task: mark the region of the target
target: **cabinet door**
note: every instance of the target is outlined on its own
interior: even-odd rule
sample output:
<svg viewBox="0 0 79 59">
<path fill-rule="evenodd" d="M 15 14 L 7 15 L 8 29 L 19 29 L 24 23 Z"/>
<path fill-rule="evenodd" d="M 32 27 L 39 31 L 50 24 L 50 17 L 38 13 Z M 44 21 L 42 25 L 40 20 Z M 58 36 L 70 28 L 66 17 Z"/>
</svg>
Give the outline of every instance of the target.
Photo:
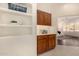
<svg viewBox="0 0 79 59">
<path fill-rule="evenodd" d="M 49 49 L 55 48 L 56 42 L 56 35 L 49 35 L 49 41 L 48 39 L 49 45 Z"/>
<path fill-rule="evenodd" d="M 40 25 L 44 25 L 51 26 L 51 14 L 49 13 L 38 10 L 37 11 L 37 24 Z"/>
<path fill-rule="evenodd" d="M 44 13 L 41 11 L 37 10 L 37 24 L 40 25 L 44 25 Z"/>
<path fill-rule="evenodd" d="M 48 21 L 49 19 L 48 24 L 50 27 L 51 25 L 51 14 L 48 14 Z"/>
<path fill-rule="evenodd" d="M 47 36 L 37 36 L 37 54 L 40 54 L 46 51 L 47 51 L 48 47 L 47 42 Z"/>
<path fill-rule="evenodd" d="M 45 25 L 51 26 L 51 14 L 47 13 L 46 12 L 44 16 L 45 16 L 44 22 L 45 20 Z"/>
</svg>

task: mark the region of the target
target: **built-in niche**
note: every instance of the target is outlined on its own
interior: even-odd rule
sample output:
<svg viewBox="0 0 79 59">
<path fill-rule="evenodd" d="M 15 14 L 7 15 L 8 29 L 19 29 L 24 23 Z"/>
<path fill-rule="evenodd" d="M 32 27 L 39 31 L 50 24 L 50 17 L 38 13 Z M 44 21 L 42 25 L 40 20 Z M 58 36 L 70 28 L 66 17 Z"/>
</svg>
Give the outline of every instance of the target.
<svg viewBox="0 0 79 59">
<path fill-rule="evenodd" d="M 5 6 L 4 8 L 2 4 L 2 7 L 0 7 L 0 36 L 9 36 L 22 35 L 32 35 L 33 33 L 33 25 L 32 27 L 33 23 L 33 19 L 32 21 L 33 17 L 32 12 L 32 4 L 26 3 L 8 3 L 6 4 L 5 2 L 4 6 Z M 0 3 L 0 5 L 1 5 L 1 4 Z M 6 5 L 7 5 L 8 6 L 6 6 Z M 13 8 L 13 6 L 14 6 L 14 7 Z M 14 9 L 15 9 L 15 10 L 14 11 Z"/>
</svg>

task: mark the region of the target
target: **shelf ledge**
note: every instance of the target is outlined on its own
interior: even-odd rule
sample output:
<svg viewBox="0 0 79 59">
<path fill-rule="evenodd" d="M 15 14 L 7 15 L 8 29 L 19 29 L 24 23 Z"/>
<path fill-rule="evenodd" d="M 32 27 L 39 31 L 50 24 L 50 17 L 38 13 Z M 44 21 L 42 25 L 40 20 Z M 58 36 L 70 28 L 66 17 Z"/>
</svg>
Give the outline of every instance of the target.
<svg viewBox="0 0 79 59">
<path fill-rule="evenodd" d="M 7 24 L 9 25 L 5 24 L 0 24 L 0 27 L 32 27 L 32 25 L 15 25 Z"/>
</svg>

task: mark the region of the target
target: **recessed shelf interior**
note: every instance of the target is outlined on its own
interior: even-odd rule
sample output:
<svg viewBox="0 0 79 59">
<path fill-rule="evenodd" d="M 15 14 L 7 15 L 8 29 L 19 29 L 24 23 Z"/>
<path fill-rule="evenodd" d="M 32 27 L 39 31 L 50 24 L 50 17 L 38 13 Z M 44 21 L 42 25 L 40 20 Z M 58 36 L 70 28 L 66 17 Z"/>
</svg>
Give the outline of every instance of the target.
<svg viewBox="0 0 79 59">
<path fill-rule="evenodd" d="M 26 7 L 27 8 L 27 12 L 25 13 L 21 12 L 9 9 L 8 8 L 8 3 L 0 3 L 0 11 L 10 12 L 14 12 L 18 14 L 18 13 L 21 14 L 26 14 L 27 13 L 28 14 L 32 14 L 32 4 L 26 3 L 12 3 L 15 4 Z"/>
<path fill-rule="evenodd" d="M 27 16 L 23 16 L 14 14 L 2 13 L 0 13 L 0 19 L 1 17 L 0 22 L 0 24 L 9 24 L 12 25 L 10 24 L 14 25 L 12 24 L 17 25 L 32 25 L 32 17 Z M 11 23 L 11 21 L 17 21 L 17 23 Z"/>
</svg>

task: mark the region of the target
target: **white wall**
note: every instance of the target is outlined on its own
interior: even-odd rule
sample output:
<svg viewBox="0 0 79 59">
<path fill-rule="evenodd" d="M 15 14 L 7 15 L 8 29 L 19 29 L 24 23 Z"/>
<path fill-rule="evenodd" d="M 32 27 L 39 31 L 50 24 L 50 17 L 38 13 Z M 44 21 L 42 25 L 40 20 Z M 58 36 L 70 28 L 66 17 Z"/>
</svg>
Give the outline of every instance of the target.
<svg viewBox="0 0 79 59">
<path fill-rule="evenodd" d="M 36 4 L 31 5 L 33 6 L 33 9 L 30 11 L 33 11 L 33 17 L 31 19 L 27 19 L 27 16 L 25 19 L 23 16 L 17 17 L 17 16 L 16 14 L 14 18 L 13 16 L 10 18 L 9 15 L 5 17 L 4 18 L 5 12 L 3 15 L 4 20 L 2 21 L 7 21 L 7 18 L 13 19 L 17 19 L 18 21 L 18 18 L 22 19 L 22 17 L 27 21 L 23 21 L 29 23 L 27 20 L 31 20 L 32 22 L 31 21 L 32 27 L 30 28 L 34 28 L 30 30 L 33 30 L 31 34 L 18 35 L 26 32 L 29 32 L 29 30 L 25 30 L 28 28 L 29 27 L 24 27 L 27 28 L 25 29 L 24 29 L 21 27 L 17 28 L 19 27 L 13 28 L 11 27 L 7 28 L 3 27 L 4 26 L 0 27 L 1 32 L 0 30 L 0 33 L 1 34 L 0 36 L 0 55 L 3 55 L 1 56 L 5 55 L 6 57 L 6 55 L 10 56 L 10 55 L 14 56 L 18 55 L 18 56 L 22 55 L 20 56 L 36 56 L 37 54 L 37 45 L 36 34 L 35 30 L 36 32 L 36 15 L 37 17 L 36 12 Z M 7 8 L 6 7 L 7 4 L 0 4 L 0 8 L 1 7 Z M 0 22 L 0 24 L 4 24 L 1 22 Z M 1 36 L 2 35 L 4 37 L 1 37 Z M 0 15 L 2 15 L 1 12 Z M 12 24 L 7 24 L 10 25 Z M 1 29 L 3 28 L 4 30 Z M 1 21 L 1 18 L 0 20 Z M 1 33 L 2 33 L 4 34 L 2 34 Z"/>
<path fill-rule="evenodd" d="M 52 9 L 54 9 L 54 15 L 57 16 L 68 16 L 71 15 L 69 16 L 74 15 L 79 15 L 79 4 L 77 3 L 55 3 L 53 4 L 52 2 Z"/>
<path fill-rule="evenodd" d="M 79 4 L 77 3 L 54 3 L 56 4 L 52 4 L 52 9 L 54 13 L 54 16 L 57 18 L 63 17 L 67 17 L 67 16 L 71 18 L 71 15 L 73 17 L 72 20 L 66 19 L 64 20 L 68 20 L 68 24 L 69 22 L 73 22 L 77 21 L 73 19 L 75 15 L 76 16 L 79 16 Z M 66 32 L 64 33 L 68 35 L 69 34 L 73 36 L 79 36 L 78 32 Z"/>
<path fill-rule="evenodd" d="M 52 14 L 52 26 L 40 26 L 42 25 L 37 26 L 37 34 L 40 35 L 41 35 L 40 30 L 43 29 L 47 29 L 50 35 L 51 34 L 55 34 L 56 32 L 56 18 L 55 20 L 54 15 L 52 9 L 52 4 L 50 3 L 38 3 L 37 5 L 37 9 L 47 12 Z"/>
<path fill-rule="evenodd" d="M 49 13 L 51 13 L 51 3 L 37 3 L 37 9 L 48 12 Z"/>
</svg>

